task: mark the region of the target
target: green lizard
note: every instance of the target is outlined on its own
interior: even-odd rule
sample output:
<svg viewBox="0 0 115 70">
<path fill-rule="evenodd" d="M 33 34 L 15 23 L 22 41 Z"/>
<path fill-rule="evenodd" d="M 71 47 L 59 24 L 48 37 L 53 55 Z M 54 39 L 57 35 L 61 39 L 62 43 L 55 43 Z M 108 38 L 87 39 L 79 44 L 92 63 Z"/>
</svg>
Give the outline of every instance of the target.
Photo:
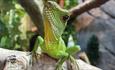
<svg viewBox="0 0 115 70">
<path fill-rule="evenodd" d="M 70 15 L 68 11 L 69 10 L 62 9 L 57 3 L 52 1 L 47 1 L 49 2 L 46 2 L 43 10 L 44 12 L 43 11 L 44 21 L 44 39 L 40 36 L 38 36 L 38 39 L 37 39 L 42 50 L 42 52 L 47 54 L 52 57 L 56 59 L 59 59 L 59 62 L 56 68 L 56 70 L 62 70 L 62 67 L 61 67 L 64 61 L 68 59 L 74 60 L 74 57 L 73 59 L 72 55 L 80 50 L 80 47 L 78 45 L 74 45 L 70 47 L 66 47 L 66 46 L 61 36 L 65 28 Z"/>
</svg>

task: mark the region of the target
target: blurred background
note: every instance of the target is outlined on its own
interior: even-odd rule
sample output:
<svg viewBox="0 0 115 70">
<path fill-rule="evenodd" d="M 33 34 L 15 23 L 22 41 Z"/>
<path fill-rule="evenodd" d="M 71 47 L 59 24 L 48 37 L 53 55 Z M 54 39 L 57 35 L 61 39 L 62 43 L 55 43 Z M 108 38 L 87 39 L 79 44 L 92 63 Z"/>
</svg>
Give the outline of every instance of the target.
<svg viewBox="0 0 115 70">
<path fill-rule="evenodd" d="M 96 66 L 104 70 L 115 70 L 115 32 L 115 0 L 110 0 L 105 4 L 100 7 L 96 8 L 93 9 L 84 13 L 77 17 L 75 21 L 72 23 L 68 23 L 67 27 L 66 27 L 65 31 L 62 36 L 66 44 L 67 44 L 68 40 L 68 38 L 71 34 L 74 38 L 74 42 L 75 40 L 76 44 L 79 44 L 81 48 L 81 52 L 85 52 L 87 55 L 89 59 L 91 64 Z M 26 12 L 21 6 L 18 2 L 17 0 L 0 0 L 0 48 L 4 48 L 13 50 L 28 51 L 29 51 L 31 45 L 32 48 L 34 45 L 34 39 L 32 38 L 36 37 L 36 34 L 37 28 L 32 21 L 29 16 Z M 75 6 L 84 2 L 86 0 L 55 0 L 62 8 L 69 9 Z"/>
</svg>

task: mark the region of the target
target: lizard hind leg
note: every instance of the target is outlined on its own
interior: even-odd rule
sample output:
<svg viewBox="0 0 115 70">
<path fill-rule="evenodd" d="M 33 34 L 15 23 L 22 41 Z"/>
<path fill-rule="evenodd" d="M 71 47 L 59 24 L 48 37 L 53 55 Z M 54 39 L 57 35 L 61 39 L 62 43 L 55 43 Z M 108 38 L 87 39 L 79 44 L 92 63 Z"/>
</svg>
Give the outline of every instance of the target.
<svg viewBox="0 0 115 70">
<path fill-rule="evenodd" d="M 60 58 L 58 62 L 55 70 L 63 70 L 63 67 L 62 66 L 65 60 L 66 62 L 67 58 L 67 57 L 64 56 L 63 58 L 62 56 L 61 60 Z"/>
<path fill-rule="evenodd" d="M 69 58 L 72 64 L 72 66 L 74 69 L 72 70 L 80 70 L 79 64 L 78 64 L 76 59 L 70 55 L 70 58 Z"/>
</svg>

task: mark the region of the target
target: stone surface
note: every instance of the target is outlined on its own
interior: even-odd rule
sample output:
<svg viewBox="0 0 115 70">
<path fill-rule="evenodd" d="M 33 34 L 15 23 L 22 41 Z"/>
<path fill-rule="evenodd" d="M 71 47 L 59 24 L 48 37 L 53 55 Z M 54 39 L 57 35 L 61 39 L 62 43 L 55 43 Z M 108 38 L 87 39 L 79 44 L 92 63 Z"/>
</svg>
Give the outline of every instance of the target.
<svg viewBox="0 0 115 70">
<path fill-rule="evenodd" d="M 112 0 L 110 1 L 101 7 L 101 9 L 105 12 L 107 12 L 105 13 L 109 15 L 114 18 L 115 18 L 115 0 Z"/>
</svg>

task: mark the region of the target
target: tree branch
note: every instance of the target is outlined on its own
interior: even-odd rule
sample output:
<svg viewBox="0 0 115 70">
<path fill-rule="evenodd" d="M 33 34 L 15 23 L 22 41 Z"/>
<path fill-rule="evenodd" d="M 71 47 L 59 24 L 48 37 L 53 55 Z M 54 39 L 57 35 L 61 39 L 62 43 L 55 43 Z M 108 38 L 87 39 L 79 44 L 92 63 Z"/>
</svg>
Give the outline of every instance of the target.
<svg viewBox="0 0 115 70">
<path fill-rule="evenodd" d="M 44 30 L 43 25 L 43 21 L 42 16 L 40 10 L 38 6 L 34 1 L 35 0 L 18 0 L 19 2 L 24 8 L 30 16 L 34 23 L 37 27 L 39 31 L 39 33 L 38 31 L 39 35 L 43 36 L 43 32 L 44 34 L 43 30 L 44 32 L 43 28 Z M 69 12 L 71 13 L 70 20 L 67 22 L 69 23 L 73 22 L 77 16 L 81 15 L 81 14 L 94 8 L 98 7 L 102 5 L 108 1 L 110 0 L 88 0 L 83 3 L 77 6 L 70 9 Z"/>
<path fill-rule="evenodd" d="M 43 30 L 44 32 L 43 24 L 43 20 L 42 15 L 40 11 L 40 9 L 37 4 L 36 4 L 34 0 L 18 0 L 19 2 L 24 8 L 29 15 L 36 26 L 37 26 L 38 30 L 38 34 L 42 36 L 43 36 Z"/>
<path fill-rule="evenodd" d="M 88 0 L 84 2 L 85 3 L 80 4 L 77 6 L 70 9 L 69 11 L 71 14 L 69 22 L 72 22 L 74 19 L 75 21 L 75 19 L 77 16 L 82 14 L 83 13 L 92 9 L 100 6 L 104 4 L 108 1 L 110 0 Z"/>
</svg>

